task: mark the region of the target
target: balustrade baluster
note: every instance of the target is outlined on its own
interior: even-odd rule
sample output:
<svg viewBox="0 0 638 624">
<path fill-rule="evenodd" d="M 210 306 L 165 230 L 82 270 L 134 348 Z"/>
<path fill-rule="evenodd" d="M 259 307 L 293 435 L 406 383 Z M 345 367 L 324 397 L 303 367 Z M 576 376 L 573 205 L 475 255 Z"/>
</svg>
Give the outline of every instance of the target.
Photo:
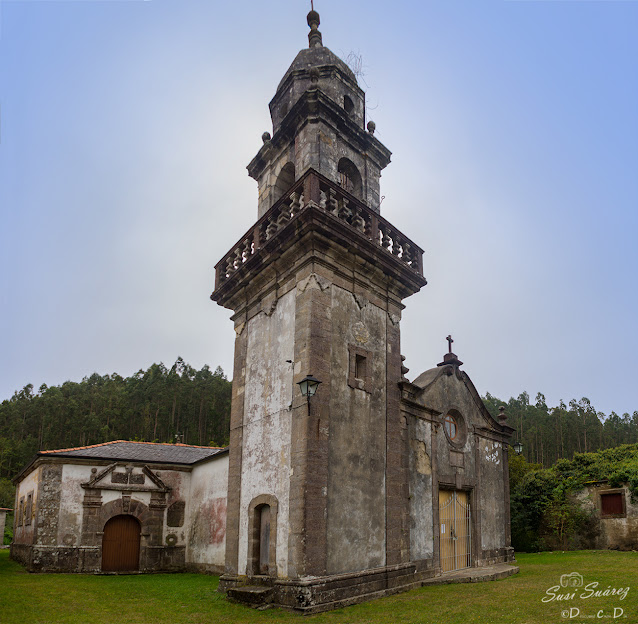
<svg viewBox="0 0 638 624">
<path fill-rule="evenodd" d="M 413 265 L 413 253 L 412 246 L 408 242 L 404 242 L 403 247 L 402 259 L 403 259 L 405 263 L 412 267 Z"/>
<path fill-rule="evenodd" d="M 229 277 L 233 274 L 235 270 L 234 263 L 233 255 L 231 254 L 226 261 L 226 267 L 225 272 L 228 277 Z"/>
<path fill-rule="evenodd" d="M 269 222 L 266 228 L 266 240 L 270 240 L 277 232 L 279 228 L 277 223 L 278 215 L 276 210 L 270 217 Z"/>
<path fill-rule="evenodd" d="M 393 245 L 392 252 L 395 256 L 399 257 L 401 249 L 402 241 L 400 237 L 395 233 L 393 233 Z"/>
<path fill-rule="evenodd" d="M 328 211 L 338 217 L 338 210 L 339 208 L 335 190 L 331 188 L 329 190 Z"/>
<path fill-rule="evenodd" d="M 390 251 L 391 239 L 389 235 L 387 226 L 379 224 L 379 229 L 381 233 L 381 246 L 389 251 Z"/>
<path fill-rule="evenodd" d="M 359 231 L 365 234 L 366 222 L 362 215 L 362 209 L 355 205 L 353 208 L 352 225 Z"/>
<path fill-rule="evenodd" d="M 294 192 L 291 195 L 290 211 L 293 218 L 301 209 L 300 197 L 298 193 Z"/>
<path fill-rule="evenodd" d="M 325 210 L 326 209 L 327 201 L 327 197 L 326 193 L 322 190 L 320 192 L 320 200 L 319 204 L 321 208 Z"/>
<path fill-rule="evenodd" d="M 290 211 L 286 206 L 282 206 L 280 210 L 279 216 L 277 220 L 277 225 L 278 229 L 284 227 L 290 220 Z"/>
<path fill-rule="evenodd" d="M 343 220 L 349 222 L 352 215 L 352 212 L 349 207 L 349 200 L 344 197 L 341 202 L 341 206 L 338 212 L 338 217 Z"/>
<path fill-rule="evenodd" d="M 249 259 L 252 254 L 252 240 L 249 236 L 244 242 L 244 245 L 242 257 L 243 262 L 245 262 Z"/>
</svg>

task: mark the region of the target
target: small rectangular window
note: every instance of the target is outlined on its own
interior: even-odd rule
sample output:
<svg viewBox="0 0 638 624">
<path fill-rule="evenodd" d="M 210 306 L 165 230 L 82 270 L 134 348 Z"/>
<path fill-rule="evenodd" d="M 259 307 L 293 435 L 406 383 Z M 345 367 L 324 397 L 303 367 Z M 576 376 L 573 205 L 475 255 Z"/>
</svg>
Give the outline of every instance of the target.
<svg viewBox="0 0 638 624">
<path fill-rule="evenodd" d="M 606 516 L 621 516 L 625 514 L 623 494 L 619 492 L 602 494 L 601 495 L 601 515 Z"/>
<path fill-rule="evenodd" d="M 370 380 L 371 366 L 370 361 L 371 352 L 357 346 L 351 345 L 348 347 L 349 353 L 348 385 L 352 388 L 362 390 L 368 393 L 370 392 Z"/>
<path fill-rule="evenodd" d="M 366 366 L 367 359 L 364 355 L 356 354 L 355 357 L 355 378 L 362 380 L 365 380 L 367 375 L 366 370 L 367 364 Z"/>
<path fill-rule="evenodd" d="M 21 497 L 19 501 L 17 517 L 17 526 L 23 526 L 24 516 L 24 497 Z"/>
<path fill-rule="evenodd" d="M 31 525 L 32 515 L 32 500 L 33 496 L 31 492 L 27 496 L 26 504 L 25 517 L 25 525 Z"/>
</svg>

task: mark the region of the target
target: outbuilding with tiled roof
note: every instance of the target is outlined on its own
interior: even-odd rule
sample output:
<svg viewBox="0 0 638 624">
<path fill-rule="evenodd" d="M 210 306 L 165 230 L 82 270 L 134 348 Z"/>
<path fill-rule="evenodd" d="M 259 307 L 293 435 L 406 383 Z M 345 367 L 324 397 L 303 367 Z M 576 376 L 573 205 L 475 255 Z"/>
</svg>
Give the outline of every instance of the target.
<svg viewBox="0 0 638 624">
<path fill-rule="evenodd" d="M 113 572 L 184 570 L 220 572 L 223 568 L 225 544 L 228 450 L 223 448 L 118 440 L 96 445 L 54 450 L 41 450 L 16 477 L 16 497 L 12 557 L 32 571 Z"/>
</svg>

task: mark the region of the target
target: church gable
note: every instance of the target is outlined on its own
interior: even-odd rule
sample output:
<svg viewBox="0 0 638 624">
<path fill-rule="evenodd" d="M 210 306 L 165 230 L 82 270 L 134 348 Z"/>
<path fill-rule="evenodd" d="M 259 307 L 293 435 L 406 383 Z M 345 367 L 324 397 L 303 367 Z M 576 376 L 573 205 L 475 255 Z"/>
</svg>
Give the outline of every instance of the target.
<svg viewBox="0 0 638 624">
<path fill-rule="evenodd" d="M 509 545 L 509 495 L 507 449 L 512 429 L 506 425 L 504 415 L 497 421 L 488 412 L 468 375 L 459 368 L 463 363 L 450 350 L 442 363 L 422 374 L 412 383 L 405 379 L 401 382 L 402 396 L 402 410 L 406 419 L 409 463 L 410 512 L 413 529 L 411 533 L 411 549 L 413 558 L 438 561 L 443 572 L 471 566 L 511 560 L 512 554 Z"/>
</svg>

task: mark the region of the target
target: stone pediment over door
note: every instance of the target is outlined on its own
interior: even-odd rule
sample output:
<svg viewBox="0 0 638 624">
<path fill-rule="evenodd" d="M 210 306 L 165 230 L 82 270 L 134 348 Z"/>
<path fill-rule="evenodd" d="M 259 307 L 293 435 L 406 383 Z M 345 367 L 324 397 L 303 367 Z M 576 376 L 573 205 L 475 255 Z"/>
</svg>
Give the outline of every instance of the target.
<svg viewBox="0 0 638 624">
<path fill-rule="evenodd" d="M 166 493 L 171 490 L 149 466 L 135 466 L 131 464 L 121 462 L 117 462 L 110 465 L 101 471 L 92 468 L 92 478 L 81 486 L 86 489 L 105 490 L 112 490 L 126 492 L 161 492 Z"/>
</svg>

